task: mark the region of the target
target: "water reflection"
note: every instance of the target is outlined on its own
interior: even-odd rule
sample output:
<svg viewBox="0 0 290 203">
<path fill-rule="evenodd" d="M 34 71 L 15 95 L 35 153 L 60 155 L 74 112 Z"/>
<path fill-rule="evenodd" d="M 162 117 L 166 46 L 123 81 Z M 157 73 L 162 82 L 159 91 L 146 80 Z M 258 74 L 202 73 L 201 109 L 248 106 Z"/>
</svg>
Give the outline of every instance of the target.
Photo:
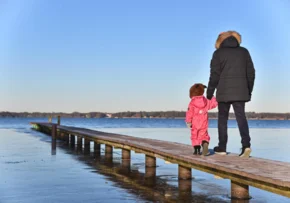
<svg viewBox="0 0 290 203">
<path fill-rule="evenodd" d="M 97 148 L 94 150 L 87 146 L 74 148 L 62 142 L 58 147 L 66 152 L 66 153 L 74 155 L 73 158 L 87 165 L 92 169 L 91 172 L 100 174 L 105 176 L 116 186 L 126 190 L 129 193 L 137 196 L 145 201 L 154 202 L 223 202 L 242 203 L 246 203 L 250 201 L 233 200 L 217 197 L 209 197 L 205 195 L 192 192 L 192 180 L 178 180 L 178 186 L 171 185 L 156 175 L 156 167 L 145 167 L 145 173 L 140 172 L 137 168 L 132 168 L 130 159 L 113 159 L 113 154 L 109 153 L 103 153 Z M 52 148 L 55 148 L 55 143 L 52 141 Z"/>
<path fill-rule="evenodd" d="M 56 139 L 53 139 L 53 136 L 52 139 L 51 144 L 52 142 L 51 147 L 51 155 L 56 155 Z"/>
<path fill-rule="evenodd" d="M 56 125 L 53 125 L 52 127 L 51 140 L 51 144 L 52 142 L 51 147 L 51 155 L 56 155 L 56 132 L 57 134 L 56 129 Z"/>
</svg>

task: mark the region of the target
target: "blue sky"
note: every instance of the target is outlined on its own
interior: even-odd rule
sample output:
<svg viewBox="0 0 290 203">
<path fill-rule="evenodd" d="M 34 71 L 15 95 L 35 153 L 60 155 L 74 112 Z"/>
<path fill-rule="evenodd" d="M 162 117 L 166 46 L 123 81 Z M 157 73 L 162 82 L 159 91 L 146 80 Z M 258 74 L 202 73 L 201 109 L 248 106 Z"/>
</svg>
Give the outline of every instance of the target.
<svg viewBox="0 0 290 203">
<path fill-rule="evenodd" d="M 256 70 L 256 80 L 252 102 L 247 105 L 247 111 L 266 112 L 290 112 L 289 78 L 290 38 L 290 4 L 289 0 L 224 1 L 195 1 L 151 0 L 143 1 L 125 0 L 121 1 L 77 0 L 39 0 L 13 1 L 1 0 L 0 5 L 0 84 L 1 100 L 0 111 L 51 111 L 74 112 L 103 111 L 110 112 L 125 111 L 186 110 L 189 101 L 188 90 L 194 82 L 208 83 L 210 59 L 214 50 L 214 44 L 218 34 L 223 31 L 236 30 L 242 34 L 242 43 L 251 53 Z"/>
</svg>

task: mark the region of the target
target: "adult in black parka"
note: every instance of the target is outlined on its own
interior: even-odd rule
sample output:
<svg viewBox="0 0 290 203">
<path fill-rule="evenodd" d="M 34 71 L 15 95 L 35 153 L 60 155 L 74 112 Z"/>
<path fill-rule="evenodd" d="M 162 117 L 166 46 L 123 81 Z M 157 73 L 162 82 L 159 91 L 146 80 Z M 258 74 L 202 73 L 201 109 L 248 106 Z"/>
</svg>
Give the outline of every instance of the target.
<svg viewBox="0 0 290 203">
<path fill-rule="evenodd" d="M 245 48 L 240 46 L 241 42 L 241 35 L 235 31 L 228 31 L 222 33 L 219 35 L 215 45 L 216 50 L 213 54 L 210 66 L 210 77 L 207 92 L 207 98 L 211 99 L 216 89 L 217 90 L 216 95 L 218 103 L 218 124 L 219 142 L 218 146 L 214 148 L 215 153 L 222 154 L 226 154 L 226 147 L 228 138 L 227 131 L 227 125 L 230 107 L 233 106 L 242 140 L 242 151 L 240 155 L 242 157 L 249 157 L 251 152 L 251 148 L 248 123 L 245 114 L 245 103 L 250 101 L 254 85 L 255 75 L 255 70 L 249 51 Z"/>
</svg>

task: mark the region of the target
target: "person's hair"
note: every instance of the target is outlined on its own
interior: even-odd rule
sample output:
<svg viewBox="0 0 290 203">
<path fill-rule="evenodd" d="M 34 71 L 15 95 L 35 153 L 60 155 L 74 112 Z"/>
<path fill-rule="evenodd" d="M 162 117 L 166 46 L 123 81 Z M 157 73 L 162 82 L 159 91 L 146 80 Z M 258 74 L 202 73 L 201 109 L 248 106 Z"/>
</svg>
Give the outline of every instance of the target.
<svg viewBox="0 0 290 203">
<path fill-rule="evenodd" d="M 204 90 L 206 87 L 206 86 L 200 83 L 196 83 L 198 84 L 194 84 L 193 87 L 192 85 L 189 91 L 189 94 L 190 98 L 191 98 L 195 96 L 202 96 L 204 94 Z"/>
</svg>

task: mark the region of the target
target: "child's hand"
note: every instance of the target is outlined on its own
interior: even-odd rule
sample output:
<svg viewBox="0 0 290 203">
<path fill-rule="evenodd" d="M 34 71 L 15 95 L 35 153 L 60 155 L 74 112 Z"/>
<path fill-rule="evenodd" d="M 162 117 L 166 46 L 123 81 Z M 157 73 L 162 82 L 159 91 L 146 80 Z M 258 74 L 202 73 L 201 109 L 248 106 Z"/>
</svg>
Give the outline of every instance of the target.
<svg viewBox="0 0 290 203">
<path fill-rule="evenodd" d="M 187 127 L 191 129 L 192 128 L 192 124 L 190 123 L 186 123 Z"/>
</svg>

